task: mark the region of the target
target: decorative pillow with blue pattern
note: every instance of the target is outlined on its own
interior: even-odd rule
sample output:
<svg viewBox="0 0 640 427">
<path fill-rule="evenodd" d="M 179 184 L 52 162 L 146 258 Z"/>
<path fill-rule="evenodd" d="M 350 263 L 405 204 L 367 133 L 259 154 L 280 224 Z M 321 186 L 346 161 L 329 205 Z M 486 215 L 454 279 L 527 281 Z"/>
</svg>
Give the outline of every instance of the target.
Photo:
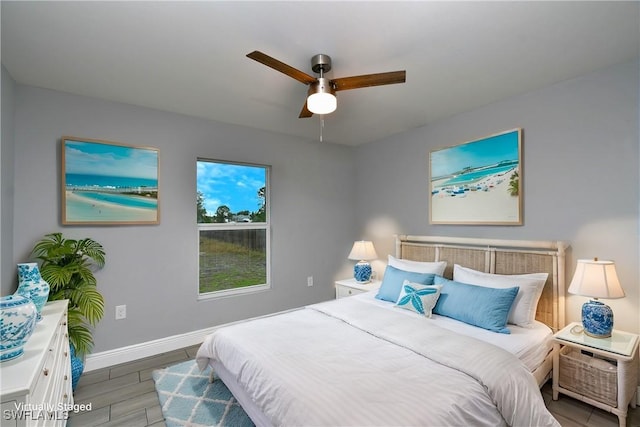
<svg viewBox="0 0 640 427">
<path fill-rule="evenodd" d="M 404 280 L 399 297 L 395 306 L 416 312 L 430 318 L 432 317 L 432 311 L 436 304 L 439 297 L 442 286 L 440 285 L 425 285 L 418 283 L 413 283 L 408 280 Z"/>
</svg>

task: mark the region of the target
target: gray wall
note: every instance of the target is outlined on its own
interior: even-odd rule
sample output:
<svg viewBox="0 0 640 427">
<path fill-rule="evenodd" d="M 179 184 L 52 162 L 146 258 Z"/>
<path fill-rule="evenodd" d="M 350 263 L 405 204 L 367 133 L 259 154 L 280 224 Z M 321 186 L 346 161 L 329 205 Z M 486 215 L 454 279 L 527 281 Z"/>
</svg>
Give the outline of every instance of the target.
<svg viewBox="0 0 640 427">
<path fill-rule="evenodd" d="M 639 182 L 639 68 L 638 61 L 619 65 L 471 111 L 431 125 L 359 147 L 356 156 L 359 231 L 374 241 L 379 254 L 391 253 L 394 233 L 548 240 L 567 240 L 571 245 L 567 266 L 567 287 L 575 268 L 575 259 L 597 257 L 614 261 L 627 298 L 606 301 L 614 310 L 616 327 L 637 333 L 640 329 L 639 304 Z M 515 127 L 524 128 L 523 156 L 524 226 L 430 225 L 428 221 L 428 162 L 430 150 L 458 144 Z M 583 297 L 570 295 L 567 299 L 568 321 L 579 321 Z"/>
<path fill-rule="evenodd" d="M 0 295 L 5 295 L 13 292 L 12 281 L 17 272 L 13 260 L 13 217 L 14 153 L 14 101 L 15 83 L 3 65 L 1 71 L 1 114 L 0 169 Z"/>
<path fill-rule="evenodd" d="M 334 275 L 348 263 L 347 254 L 356 237 L 352 150 L 347 147 L 326 144 L 163 112 L 19 85 L 15 94 L 15 174 L 14 263 L 27 260 L 34 243 L 47 232 L 61 231 L 70 237 L 93 237 L 105 247 L 108 259 L 105 268 L 97 274 L 99 289 L 106 298 L 106 314 L 95 331 L 95 352 L 107 350 L 209 327 L 226 322 L 299 306 L 332 298 Z M 196 157 L 265 164 L 271 165 L 272 269 L 272 291 L 213 300 L 197 301 L 198 271 L 198 238 L 195 221 Z M 160 150 L 160 226 L 60 226 L 60 138 L 66 135 L 154 147 Z M 127 304 L 127 319 L 115 321 L 114 306 Z M 314 287 L 308 287 L 306 277 L 314 275 Z"/>
<path fill-rule="evenodd" d="M 96 330 L 96 351 L 107 350 L 212 326 L 216 324 L 332 298 L 332 279 L 349 276 L 351 263 L 345 259 L 354 239 L 371 237 L 381 258 L 374 266 L 381 274 L 385 255 L 392 252 L 392 234 L 398 233 L 529 239 L 562 239 L 572 243 L 567 264 L 569 281 L 577 258 L 614 259 L 628 298 L 607 301 L 615 310 L 617 327 L 638 332 L 639 326 L 639 150 L 638 120 L 639 64 L 633 61 L 459 115 L 443 121 L 353 149 L 125 105 L 18 85 L 8 97 L 3 80 L 2 207 L 14 207 L 13 225 L 2 223 L 3 266 L 2 294 L 15 290 L 14 265 L 28 258 L 32 244 L 46 232 L 62 231 L 72 237 L 93 237 L 105 246 L 108 256 L 106 268 L 98 273 L 99 286 L 107 301 L 107 314 Z M 195 159 L 199 156 L 272 165 L 273 267 L 274 290 L 259 294 L 197 302 L 197 235 L 195 227 Z M 160 148 L 161 224 L 157 226 L 95 227 L 59 226 L 59 139 L 64 135 L 101 139 Z M 428 224 L 428 151 L 460 143 L 515 127 L 524 127 L 523 159 L 524 226 L 437 226 Z M 578 320 L 583 297 L 567 297 L 568 320 Z M 14 235 L 9 276 L 5 270 L 5 235 Z M 127 320 L 113 320 L 114 305 L 127 304 Z M 15 180 L 5 168 L 7 152 L 15 158 Z M 5 103 L 14 104 L 15 123 L 6 123 Z M 15 200 L 5 192 L 5 183 L 15 183 Z M 306 286 L 307 275 L 315 275 L 315 287 Z M 6 134 L 16 142 L 7 144 Z M 13 279 L 8 287 L 4 277 Z"/>
</svg>

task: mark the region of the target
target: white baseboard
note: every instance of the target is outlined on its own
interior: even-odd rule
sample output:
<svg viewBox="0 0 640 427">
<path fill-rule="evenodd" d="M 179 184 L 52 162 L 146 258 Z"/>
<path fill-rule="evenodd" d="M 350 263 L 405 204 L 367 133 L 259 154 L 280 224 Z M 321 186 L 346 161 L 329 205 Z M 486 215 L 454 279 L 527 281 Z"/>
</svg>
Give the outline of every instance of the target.
<svg viewBox="0 0 640 427">
<path fill-rule="evenodd" d="M 171 336 L 159 339 L 119 348 L 102 352 L 90 354 L 86 357 L 84 373 L 99 369 L 159 354 L 202 343 L 206 336 L 213 332 L 218 327 L 213 327 L 183 334 Z"/>
<path fill-rule="evenodd" d="M 298 309 L 292 309 L 256 317 L 250 319 L 242 320 L 182 334 L 163 338 L 141 343 L 88 355 L 85 360 L 85 365 L 84 372 L 88 372 L 144 358 L 190 346 L 202 343 L 206 336 L 210 334 L 218 328 L 254 319 L 261 318 L 296 310 Z"/>
</svg>

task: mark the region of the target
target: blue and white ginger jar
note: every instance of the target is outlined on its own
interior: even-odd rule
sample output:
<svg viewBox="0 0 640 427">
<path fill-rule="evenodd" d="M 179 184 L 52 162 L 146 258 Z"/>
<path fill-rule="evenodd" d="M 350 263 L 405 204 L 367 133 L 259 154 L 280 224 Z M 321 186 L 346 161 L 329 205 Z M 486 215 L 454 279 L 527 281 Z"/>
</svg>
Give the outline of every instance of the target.
<svg viewBox="0 0 640 427">
<path fill-rule="evenodd" d="M 582 320 L 585 334 L 597 338 L 607 338 L 611 336 L 613 328 L 614 318 L 612 309 L 608 305 L 596 300 L 591 300 L 583 304 L 582 309 Z"/>
<path fill-rule="evenodd" d="M 17 265 L 18 267 L 18 273 L 19 285 L 16 293 L 31 299 L 35 305 L 37 310 L 37 321 L 42 320 L 41 312 L 48 299 L 50 288 L 49 284 L 41 277 L 37 263 L 21 263 Z"/>
<path fill-rule="evenodd" d="M 360 261 L 354 265 L 354 276 L 355 280 L 359 283 L 369 283 L 372 275 L 372 269 L 371 265 L 367 262 Z"/>
<path fill-rule="evenodd" d="M 25 344 L 31 336 L 35 328 L 37 316 L 37 310 L 35 305 L 29 298 L 16 294 L 5 296 L 0 298 L 0 363 L 17 358 L 23 354 L 23 348 Z"/>
</svg>

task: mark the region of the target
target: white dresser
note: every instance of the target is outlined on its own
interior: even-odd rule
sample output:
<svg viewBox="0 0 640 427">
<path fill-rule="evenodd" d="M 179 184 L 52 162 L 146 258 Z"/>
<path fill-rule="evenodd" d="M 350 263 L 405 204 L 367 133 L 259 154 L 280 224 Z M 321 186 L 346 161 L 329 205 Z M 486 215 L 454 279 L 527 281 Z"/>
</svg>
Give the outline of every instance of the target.
<svg viewBox="0 0 640 427">
<path fill-rule="evenodd" d="M 24 354 L 18 358 L 0 364 L 1 418 L 1 426 L 65 426 L 69 411 L 73 403 L 71 369 L 67 323 L 67 310 L 68 300 L 47 302 L 42 311 L 42 320 L 37 323 L 35 331 L 24 347 Z"/>
</svg>

